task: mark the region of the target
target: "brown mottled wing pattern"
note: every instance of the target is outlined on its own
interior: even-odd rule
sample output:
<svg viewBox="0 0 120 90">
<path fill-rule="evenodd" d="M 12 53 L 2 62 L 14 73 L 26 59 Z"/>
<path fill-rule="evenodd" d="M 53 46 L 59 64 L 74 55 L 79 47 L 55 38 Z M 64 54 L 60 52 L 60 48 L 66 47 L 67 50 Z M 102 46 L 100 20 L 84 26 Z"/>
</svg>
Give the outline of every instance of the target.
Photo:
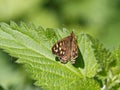
<svg viewBox="0 0 120 90">
<path fill-rule="evenodd" d="M 76 42 L 76 38 L 73 32 L 71 34 L 72 39 L 71 46 L 71 63 L 74 64 L 76 60 L 75 60 L 78 56 L 78 46 Z"/>
<path fill-rule="evenodd" d="M 56 55 L 60 60 L 62 63 L 66 63 L 70 60 L 73 65 L 75 62 L 75 60 L 78 56 L 78 47 L 76 43 L 76 39 L 74 33 L 72 32 L 70 36 L 66 37 L 59 41 L 55 44 L 53 45 L 52 49 L 52 53 Z"/>
<path fill-rule="evenodd" d="M 55 44 L 53 45 L 52 49 L 52 53 L 56 55 L 60 60 L 62 63 L 67 63 L 70 58 L 71 54 L 70 53 L 70 47 L 71 39 L 70 41 L 71 36 L 67 36 L 69 37 L 66 37 L 59 41 Z"/>
</svg>

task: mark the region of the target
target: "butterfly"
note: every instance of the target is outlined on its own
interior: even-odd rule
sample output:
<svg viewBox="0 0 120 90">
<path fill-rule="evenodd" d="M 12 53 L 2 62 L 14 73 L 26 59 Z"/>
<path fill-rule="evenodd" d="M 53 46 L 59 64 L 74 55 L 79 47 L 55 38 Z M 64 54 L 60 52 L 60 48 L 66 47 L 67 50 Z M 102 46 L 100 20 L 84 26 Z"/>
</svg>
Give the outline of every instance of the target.
<svg viewBox="0 0 120 90">
<path fill-rule="evenodd" d="M 78 56 L 78 46 L 76 42 L 76 38 L 74 33 L 72 31 L 71 34 L 68 36 L 62 39 L 53 45 L 52 49 L 52 53 L 56 55 L 60 60 L 60 62 L 65 64 L 66 63 L 69 61 L 71 61 L 72 64 L 76 64 L 75 63 L 76 60 L 75 60 Z"/>
</svg>

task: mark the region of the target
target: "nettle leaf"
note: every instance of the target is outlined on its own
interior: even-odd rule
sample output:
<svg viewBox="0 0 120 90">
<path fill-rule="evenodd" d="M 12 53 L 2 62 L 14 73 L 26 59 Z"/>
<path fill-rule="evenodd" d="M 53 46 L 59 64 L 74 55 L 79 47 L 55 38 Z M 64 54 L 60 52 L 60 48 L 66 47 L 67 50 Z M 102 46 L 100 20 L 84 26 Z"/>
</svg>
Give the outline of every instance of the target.
<svg viewBox="0 0 120 90">
<path fill-rule="evenodd" d="M 92 47 L 93 44 L 90 38 L 88 37 L 90 36 L 82 33 L 80 36 L 82 37 L 78 37 L 78 42 L 79 48 L 83 58 L 83 64 L 82 68 L 80 68 L 81 71 L 83 75 L 90 78 L 95 76 L 96 72 L 97 72 L 98 66 L 96 58 L 94 54 L 94 49 Z"/>
<path fill-rule="evenodd" d="M 98 61 L 99 65 L 99 74 L 101 74 L 103 76 L 107 76 L 111 67 L 113 67 L 115 64 L 115 59 L 113 58 L 113 54 L 108 50 L 103 47 L 103 45 L 96 41 L 94 41 L 94 46 L 93 46 L 95 50 L 95 55 Z"/>
<path fill-rule="evenodd" d="M 21 23 L 19 27 L 15 22 L 11 22 L 10 25 L 9 25 L 5 23 L 1 23 L 0 32 L 0 48 L 9 53 L 10 55 L 15 57 L 18 58 L 17 63 L 22 63 L 25 65 L 25 69 L 29 72 L 34 80 L 36 80 L 35 85 L 40 86 L 41 86 L 45 89 L 52 90 L 73 90 L 73 88 L 76 88 L 76 90 L 82 90 L 82 86 L 83 88 L 83 90 L 85 89 L 85 86 L 87 86 L 87 89 L 86 90 L 92 90 L 100 87 L 99 86 L 98 84 L 94 84 L 94 79 L 85 80 L 85 77 L 92 78 L 95 74 L 97 70 L 97 65 L 96 61 L 92 47 L 91 48 L 92 43 L 87 36 L 88 35 L 78 35 L 78 42 L 79 48 L 81 52 L 81 56 L 83 56 L 83 60 L 82 62 L 82 57 L 79 56 L 75 65 L 71 65 L 71 63 L 63 64 L 56 60 L 56 57 L 52 54 L 51 49 L 51 48 L 56 41 L 70 34 L 70 32 L 66 29 L 61 30 L 59 29 L 49 29 L 49 28 L 45 30 L 42 27 L 36 28 L 33 24 L 27 25 L 23 23 Z M 81 67 L 82 64 L 84 64 L 84 68 L 83 66 Z M 91 89 L 91 85 L 92 85 L 92 89 Z M 74 83 L 79 82 L 76 84 Z M 84 85 L 84 86 L 81 85 L 85 84 Z"/>
<path fill-rule="evenodd" d="M 100 43 L 98 42 L 100 41 L 93 39 L 90 35 L 89 37 L 93 44 L 92 47 L 93 47 L 95 56 L 99 66 L 99 72 L 98 70 L 99 74 L 100 74 L 104 76 L 107 76 L 108 71 L 109 73 L 110 68 L 114 66 L 115 64 L 115 60 L 112 53 L 110 51 L 103 47 L 104 46 Z"/>
<path fill-rule="evenodd" d="M 118 49 L 114 50 L 114 58 L 116 59 L 116 63 L 115 67 L 112 67 L 111 72 L 112 70 L 112 74 L 110 86 L 110 88 L 109 86 L 110 90 L 119 90 L 120 88 L 120 46 Z"/>
<path fill-rule="evenodd" d="M 116 85 L 118 85 L 116 82 L 116 79 L 118 79 L 115 75 L 114 77 L 114 71 L 113 70 L 116 65 L 116 63 L 119 63 L 117 62 L 116 62 L 116 55 L 115 57 L 114 52 L 112 53 L 108 50 L 104 48 L 102 44 L 100 44 L 98 40 L 96 40 L 89 36 L 90 37 L 93 44 L 94 51 L 96 58 L 98 62 L 99 68 L 96 75 L 97 78 L 102 81 L 103 88 L 106 90 L 112 90 L 112 86 L 113 87 Z M 119 73 L 120 69 L 117 70 Z M 117 55 L 119 53 L 115 54 Z M 117 81 L 118 82 L 120 80 Z"/>
<path fill-rule="evenodd" d="M 116 60 L 116 66 L 119 67 L 120 67 L 120 47 L 116 50 L 114 50 L 114 57 Z M 120 73 L 119 71 L 118 73 Z"/>
<path fill-rule="evenodd" d="M 78 87 L 73 87 L 72 86 L 71 90 L 100 90 L 100 88 L 98 84 L 95 80 L 89 78 L 86 78 L 78 80 L 72 85 L 74 86 L 74 85 Z"/>
</svg>

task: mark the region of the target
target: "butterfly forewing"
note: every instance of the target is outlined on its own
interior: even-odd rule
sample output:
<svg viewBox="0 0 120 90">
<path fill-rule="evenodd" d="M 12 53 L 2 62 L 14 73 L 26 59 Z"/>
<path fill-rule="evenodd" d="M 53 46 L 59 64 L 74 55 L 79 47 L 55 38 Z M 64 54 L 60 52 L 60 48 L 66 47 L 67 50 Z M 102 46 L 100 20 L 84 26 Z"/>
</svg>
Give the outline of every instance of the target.
<svg viewBox="0 0 120 90">
<path fill-rule="evenodd" d="M 59 41 L 55 44 L 54 45 L 52 48 L 52 53 L 56 55 L 57 55 L 57 56 L 60 60 L 61 62 L 65 63 L 69 60 L 71 55 L 70 52 L 70 42 L 71 44 L 70 40 L 70 36 L 69 36 L 65 38 L 63 38 L 63 39 Z"/>
<path fill-rule="evenodd" d="M 76 57 L 77 59 L 78 53 L 78 48 L 76 42 L 75 36 L 73 32 L 72 32 L 70 36 L 64 38 L 53 45 L 52 49 L 52 53 L 56 55 L 60 60 L 62 63 L 67 63 L 70 59 L 71 61 L 71 63 L 74 64 L 75 62 Z"/>
</svg>

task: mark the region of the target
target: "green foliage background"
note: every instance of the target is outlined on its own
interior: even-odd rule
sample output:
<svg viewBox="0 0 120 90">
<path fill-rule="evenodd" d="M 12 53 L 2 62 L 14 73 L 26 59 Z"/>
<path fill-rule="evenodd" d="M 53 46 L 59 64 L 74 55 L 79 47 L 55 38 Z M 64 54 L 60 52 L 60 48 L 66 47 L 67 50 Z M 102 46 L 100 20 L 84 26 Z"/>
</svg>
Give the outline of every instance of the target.
<svg viewBox="0 0 120 90">
<path fill-rule="evenodd" d="M 93 36 L 98 39 L 99 39 L 100 42 L 104 43 L 104 46 L 112 51 L 120 45 L 120 17 L 120 1 L 118 0 L 67 0 L 0 0 L 0 22 L 4 22 L 8 23 L 12 20 L 18 23 L 21 21 L 23 21 L 27 23 L 33 22 L 36 26 L 41 26 L 45 28 L 62 28 L 64 27 L 70 29 L 68 30 L 72 30 L 74 29 L 79 32 L 79 31 L 83 31 Z M 14 60 L 16 60 L 16 58 L 14 58 L 5 53 L 1 50 L 0 53 L 0 73 L 1 71 L 0 78 L 0 87 L 1 89 L 12 90 L 18 90 L 18 86 L 20 90 L 39 90 L 39 87 L 35 87 L 31 84 L 35 81 L 31 81 L 28 75 L 24 69 L 20 67 L 22 66 L 15 63 L 14 64 Z M 115 53 L 119 53 L 119 50 L 116 50 Z M 96 57 L 100 58 L 97 54 Z M 61 36 L 64 37 L 64 36 L 65 35 Z M 119 68 L 114 68 L 117 69 Z"/>
</svg>

